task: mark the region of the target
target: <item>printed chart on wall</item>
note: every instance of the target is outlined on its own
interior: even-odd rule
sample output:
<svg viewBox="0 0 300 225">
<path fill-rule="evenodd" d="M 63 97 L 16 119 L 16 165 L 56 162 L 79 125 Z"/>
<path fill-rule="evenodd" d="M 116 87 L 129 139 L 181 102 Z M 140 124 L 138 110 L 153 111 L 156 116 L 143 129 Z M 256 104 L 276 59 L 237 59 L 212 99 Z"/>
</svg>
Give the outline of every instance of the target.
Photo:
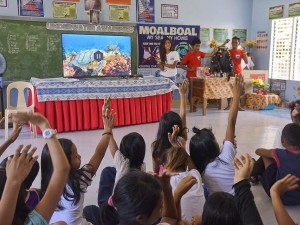
<svg viewBox="0 0 300 225">
<path fill-rule="evenodd" d="M 7 4 L 7 0 L 0 0 L 0 7 L 7 7 L 8 5 Z"/>
<path fill-rule="evenodd" d="M 240 42 L 243 43 L 245 43 L 247 39 L 247 29 L 232 29 L 232 36 L 235 37 L 235 36 L 240 38 Z"/>
<path fill-rule="evenodd" d="M 76 19 L 77 17 L 77 10 L 76 3 L 66 2 L 53 2 L 53 17 L 56 18 L 67 18 Z"/>
<path fill-rule="evenodd" d="M 155 58 L 159 56 L 159 47 L 160 43 L 163 38 L 168 37 L 171 39 L 172 45 L 179 54 L 181 60 L 186 53 L 191 49 L 189 43 L 195 38 L 199 37 L 200 27 L 198 26 L 171 25 L 146 25 L 138 24 L 137 27 L 138 35 L 138 39 L 139 59 L 138 68 L 158 68 Z"/>
<path fill-rule="evenodd" d="M 213 31 L 213 39 L 216 40 L 217 43 L 223 43 L 228 37 L 228 29 L 224 29 L 214 28 Z"/>
<path fill-rule="evenodd" d="M 208 43 L 210 40 L 210 28 L 200 28 L 200 37 L 201 43 Z"/>
<path fill-rule="evenodd" d="M 178 19 L 178 5 L 165 4 L 161 4 L 161 18 L 167 18 Z"/>
<path fill-rule="evenodd" d="M 38 17 L 44 17 L 44 11 L 43 0 L 18 0 L 18 12 L 19 16 L 23 16 Z"/>
<path fill-rule="evenodd" d="M 127 5 L 131 5 L 131 0 L 106 0 L 106 3 L 109 4 L 116 4 Z"/>
<path fill-rule="evenodd" d="M 155 15 L 154 0 L 138 0 L 136 1 L 137 5 L 137 22 L 149 22 L 154 23 L 155 21 Z"/>
<path fill-rule="evenodd" d="M 110 5 L 109 8 L 109 20 L 122 21 L 128 21 L 130 20 L 129 15 L 129 6 Z"/>
<path fill-rule="evenodd" d="M 256 44 L 256 49 L 259 51 L 266 51 L 268 46 L 268 33 L 265 31 L 259 31 L 258 33 L 257 31 Z"/>
<path fill-rule="evenodd" d="M 288 15 L 289 17 L 298 16 L 300 15 L 300 2 L 295 3 L 289 4 Z"/>
<path fill-rule="evenodd" d="M 285 98 L 286 86 L 286 80 L 282 80 L 272 79 L 270 80 L 271 90 L 271 91 L 279 95 L 282 100 L 286 99 Z"/>
<path fill-rule="evenodd" d="M 283 18 L 283 11 L 284 7 L 283 5 L 279 5 L 279 6 L 270 7 L 269 10 L 269 19 L 274 19 Z"/>
</svg>

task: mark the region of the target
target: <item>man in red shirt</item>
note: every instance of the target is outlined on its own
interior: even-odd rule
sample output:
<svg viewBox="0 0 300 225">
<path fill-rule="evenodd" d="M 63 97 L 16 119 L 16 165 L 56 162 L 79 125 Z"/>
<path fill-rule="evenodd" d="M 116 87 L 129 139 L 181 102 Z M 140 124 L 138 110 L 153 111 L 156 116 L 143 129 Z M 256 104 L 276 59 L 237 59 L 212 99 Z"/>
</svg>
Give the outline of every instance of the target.
<svg viewBox="0 0 300 225">
<path fill-rule="evenodd" d="M 199 38 L 195 38 L 191 43 L 191 51 L 187 52 L 185 56 L 183 58 L 181 62 L 181 68 L 187 71 L 186 78 L 196 77 L 196 71 L 197 67 L 201 67 L 201 59 L 207 57 L 212 57 L 215 53 L 214 51 L 210 53 L 205 53 L 201 51 L 200 50 L 200 46 L 201 42 Z M 198 102 L 198 99 L 196 99 L 193 111 L 196 111 L 196 107 Z M 190 93 L 191 95 L 190 88 L 190 81 L 189 83 L 189 87 L 188 98 L 190 101 Z"/>
<path fill-rule="evenodd" d="M 242 59 L 244 60 L 245 64 L 248 64 L 248 60 L 247 53 L 244 48 L 241 48 L 240 45 L 240 38 L 239 38 L 235 36 L 235 37 L 232 38 L 232 48 L 233 49 L 229 50 L 234 67 L 234 75 L 242 75 L 242 69 L 243 71 L 241 64 Z M 227 110 L 230 108 L 231 98 L 229 98 L 228 100 L 227 98 L 228 106 L 223 110 Z M 244 109 L 240 107 L 239 108 L 240 111 L 244 111 Z"/>
</svg>

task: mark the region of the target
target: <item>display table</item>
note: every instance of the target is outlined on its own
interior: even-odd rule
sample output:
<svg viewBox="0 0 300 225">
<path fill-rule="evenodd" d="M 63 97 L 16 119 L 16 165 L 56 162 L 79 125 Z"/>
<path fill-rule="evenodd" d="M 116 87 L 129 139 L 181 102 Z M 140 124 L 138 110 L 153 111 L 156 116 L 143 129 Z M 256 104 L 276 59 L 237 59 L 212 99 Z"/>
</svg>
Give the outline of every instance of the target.
<svg viewBox="0 0 300 225">
<path fill-rule="evenodd" d="M 250 94 L 246 94 L 246 107 L 250 109 L 256 110 L 267 109 L 272 109 L 275 107 L 269 107 L 275 104 L 277 105 L 280 104 L 281 100 L 279 96 L 275 94 L 270 94 L 264 95 L 260 94 L 252 93 Z"/>
<path fill-rule="evenodd" d="M 202 99 L 202 111 L 203 115 L 206 115 L 207 100 L 210 99 L 217 99 L 218 101 L 218 108 L 220 111 L 221 107 L 221 99 L 227 98 L 231 98 L 233 97 L 227 78 L 213 77 L 198 78 L 194 77 L 196 78 L 190 78 L 191 86 L 190 112 L 193 112 L 194 102 L 194 98 L 198 98 Z"/>
<path fill-rule="evenodd" d="M 61 132 L 96 129 L 103 128 L 102 113 L 102 106 L 105 98 L 111 97 L 111 101 L 112 107 L 117 114 L 114 126 L 120 126 L 149 123 L 158 121 L 164 112 L 170 111 L 172 103 L 172 92 L 176 87 L 173 82 L 166 78 L 147 77 L 143 79 L 102 78 L 94 79 L 93 78 L 78 80 L 44 79 L 46 80 L 32 79 L 31 81 L 35 88 L 34 98 L 35 100 L 35 112 L 39 112 L 47 117 L 51 126 Z"/>
</svg>

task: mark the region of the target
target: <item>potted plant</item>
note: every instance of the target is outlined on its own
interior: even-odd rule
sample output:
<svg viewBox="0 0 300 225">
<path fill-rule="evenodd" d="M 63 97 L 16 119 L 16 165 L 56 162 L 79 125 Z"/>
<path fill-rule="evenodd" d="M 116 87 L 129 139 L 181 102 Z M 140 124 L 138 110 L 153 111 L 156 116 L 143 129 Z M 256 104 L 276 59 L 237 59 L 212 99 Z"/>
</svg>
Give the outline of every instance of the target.
<svg viewBox="0 0 300 225">
<path fill-rule="evenodd" d="M 252 79 L 251 82 L 253 85 L 253 92 L 257 94 L 265 94 L 263 95 L 269 94 L 270 85 L 269 84 L 265 84 L 263 80 L 261 79 Z"/>
</svg>

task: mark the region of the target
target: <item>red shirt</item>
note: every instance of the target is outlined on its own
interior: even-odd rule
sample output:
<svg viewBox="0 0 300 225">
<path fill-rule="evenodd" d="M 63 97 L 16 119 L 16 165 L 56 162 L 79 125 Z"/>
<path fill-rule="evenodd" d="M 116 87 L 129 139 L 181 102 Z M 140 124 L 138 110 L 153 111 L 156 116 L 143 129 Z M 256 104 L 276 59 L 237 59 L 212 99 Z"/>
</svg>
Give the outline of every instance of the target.
<svg viewBox="0 0 300 225">
<path fill-rule="evenodd" d="M 232 50 L 229 50 L 232 60 L 234 67 L 234 74 L 242 74 L 241 60 L 244 58 L 244 54 L 243 50 L 238 49 L 236 50 L 230 49 Z"/>
<path fill-rule="evenodd" d="M 182 65 L 187 65 L 188 68 L 193 68 L 200 67 L 201 65 L 201 58 L 204 58 L 206 53 L 199 51 L 195 53 L 194 53 L 190 51 L 183 57 L 181 64 L 182 62 Z M 187 71 L 186 77 L 188 78 L 192 77 L 196 77 L 196 70 L 194 71 Z"/>
</svg>

